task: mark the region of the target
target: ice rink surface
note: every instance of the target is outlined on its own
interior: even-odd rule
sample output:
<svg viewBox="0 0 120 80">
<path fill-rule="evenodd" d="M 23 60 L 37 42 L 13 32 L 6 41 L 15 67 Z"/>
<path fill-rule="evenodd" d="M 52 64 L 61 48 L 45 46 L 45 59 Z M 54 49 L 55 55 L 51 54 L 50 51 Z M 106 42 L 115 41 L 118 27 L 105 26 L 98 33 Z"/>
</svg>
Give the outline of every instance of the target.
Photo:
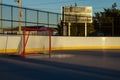
<svg viewBox="0 0 120 80">
<path fill-rule="evenodd" d="M 50 57 L 47 55 L 26 55 L 26 58 L 16 57 L 5 55 L 1 55 L 0 58 L 0 80 L 120 80 L 120 50 L 80 50 L 74 51 L 70 50 L 72 51 L 53 51 L 51 57 Z"/>
</svg>

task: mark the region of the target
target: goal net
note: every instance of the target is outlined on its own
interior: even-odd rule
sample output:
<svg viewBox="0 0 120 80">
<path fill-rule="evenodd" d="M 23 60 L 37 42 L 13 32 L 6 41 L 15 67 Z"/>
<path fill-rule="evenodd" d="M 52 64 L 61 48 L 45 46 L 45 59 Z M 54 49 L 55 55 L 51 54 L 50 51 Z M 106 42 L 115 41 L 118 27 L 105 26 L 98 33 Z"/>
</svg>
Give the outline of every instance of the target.
<svg viewBox="0 0 120 80">
<path fill-rule="evenodd" d="M 51 56 L 51 30 L 44 28 L 46 29 L 38 28 L 24 28 L 23 35 L 23 42 L 21 43 L 23 43 L 22 47 L 23 45 L 23 49 L 21 55 L 21 56 L 25 57 L 26 55 L 33 54 L 31 55 L 38 54 L 45 54 Z"/>
</svg>

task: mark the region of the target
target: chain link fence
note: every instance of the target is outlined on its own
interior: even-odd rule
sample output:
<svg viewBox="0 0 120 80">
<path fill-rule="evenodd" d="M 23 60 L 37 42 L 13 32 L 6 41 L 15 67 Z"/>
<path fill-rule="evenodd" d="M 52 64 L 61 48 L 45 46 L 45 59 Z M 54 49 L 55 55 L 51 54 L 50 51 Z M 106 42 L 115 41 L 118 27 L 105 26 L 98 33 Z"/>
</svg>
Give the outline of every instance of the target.
<svg viewBox="0 0 120 80">
<path fill-rule="evenodd" d="M 74 16 L 74 17 L 76 20 L 74 22 L 69 25 L 69 23 L 64 21 L 62 17 L 63 15 L 64 14 L 50 12 L 46 11 L 39 10 L 27 8 L 22 7 L 22 14 L 21 12 L 22 19 L 19 21 L 19 9 L 21 9 L 17 6 L 10 5 L 6 4 L 0 4 L 0 34 L 16 34 L 17 36 L 19 29 L 19 22 L 20 22 L 21 22 L 21 28 L 23 29 L 25 27 L 37 27 L 39 28 L 44 27 L 49 28 L 57 32 L 59 34 L 57 35 L 71 36 L 103 36 L 120 36 L 120 19 L 118 16 L 117 18 L 109 17 L 100 18 L 92 17 L 92 23 L 86 23 L 87 27 L 87 29 L 85 29 L 85 24 L 83 23 L 78 23 L 78 18 L 82 18 L 83 16 L 76 17 L 75 15 L 67 15 L 68 16 L 67 18 L 71 20 L 70 16 Z M 65 31 L 65 35 L 64 34 Z M 88 17 L 87 18 L 88 20 Z"/>
<path fill-rule="evenodd" d="M 16 34 L 18 33 L 19 23 L 19 21 L 21 24 L 21 28 L 23 29 L 25 27 L 45 27 L 49 28 L 49 27 L 53 28 L 57 28 L 58 24 L 60 24 L 60 19 L 61 15 L 57 13 L 55 13 L 44 11 L 33 9 L 27 8 L 23 8 L 22 6 L 21 10 L 22 8 L 22 12 L 21 14 L 22 18 L 21 21 L 20 21 L 19 20 L 19 15 L 20 17 L 19 13 L 20 15 L 19 10 L 20 8 L 16 6 L 4 4 L 0 4 L 0 33 L 4 34 L 8 33 L 6 34 Z"/>
</svg>

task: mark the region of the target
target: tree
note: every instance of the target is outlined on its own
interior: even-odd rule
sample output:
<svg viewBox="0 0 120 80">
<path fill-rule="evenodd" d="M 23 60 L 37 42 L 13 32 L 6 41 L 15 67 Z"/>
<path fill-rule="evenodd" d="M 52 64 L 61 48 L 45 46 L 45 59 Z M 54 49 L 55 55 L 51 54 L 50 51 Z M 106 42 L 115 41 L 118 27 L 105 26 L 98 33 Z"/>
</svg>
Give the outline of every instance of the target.
<svg viewBox="0 0 120 80">
<path fill-rule="evenodd" d="M 60 21 L 62 22 L 58 24 L 57 27 L 58 34 L 59 36 L 63 36 L 63 21 Z"/>
<path fill-rule="evenodd" d="M 115 36 L 120 36 L 120 10 L 118 9 L 117 8 L 117 4 L 115 3 L 113 3 L 111 8 L 104 8 L 104 11 L 103 12 L 99 12 L 95 13 L 96 20 L 95 18 L 94 23 L 95 26 L 99 25 L 99 31 L 100 29 L 104 32 L 106 32 L 110 33 Z M 108 29 L 109 30 L 106 29 L 107 27 Z"/>
</svg>

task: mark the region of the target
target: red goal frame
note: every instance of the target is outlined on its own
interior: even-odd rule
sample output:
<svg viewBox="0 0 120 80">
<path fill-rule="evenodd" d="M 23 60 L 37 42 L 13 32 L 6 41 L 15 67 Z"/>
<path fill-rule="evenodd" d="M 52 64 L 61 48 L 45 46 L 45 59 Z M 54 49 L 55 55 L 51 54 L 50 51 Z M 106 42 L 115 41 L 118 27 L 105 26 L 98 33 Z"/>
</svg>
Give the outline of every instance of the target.
<svg viewBox="0 0 120 80">
<path fill-rule="evenodd" d="M 30 34 L 30 32 L 27 34 L 26 35 L 26 31 L 47 31 L 49 34 L 49 56 L 50 58 L 52 54 L 51 45 L 51 41 L 52 31 L 50 29 L 44 28 L 24 28 L 23 31 L 23 50 L 21 54 L 22 57 L 25 57 L 26 54 L 35 54 L 33 53 L 27 53 L 26 51 L 26 47 Z M 27 35 L 27 37 L 25 36 Z"/>
</svg>

